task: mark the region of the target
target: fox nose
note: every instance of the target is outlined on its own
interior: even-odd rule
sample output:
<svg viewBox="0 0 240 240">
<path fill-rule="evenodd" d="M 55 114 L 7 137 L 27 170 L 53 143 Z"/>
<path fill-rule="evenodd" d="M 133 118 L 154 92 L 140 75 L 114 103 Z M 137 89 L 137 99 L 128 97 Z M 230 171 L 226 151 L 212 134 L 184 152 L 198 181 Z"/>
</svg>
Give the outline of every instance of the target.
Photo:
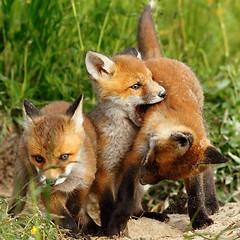
<svg viewBox="0 0 240 240">
<path fill-rule="evenodd" d="M 52 186 L 54 186 L 56 182 L 56 180 L 54 179 L 49 178 L 47 179 L 46 180 L 47 185 Z"/>
<path fill-rule="evenodd" d="M 165 90 L 161 90 L 163 91 L 159 92 L 159 97 L 163 98 L 163 100 L 166 96 L 166 91 Z"/>
</svg>

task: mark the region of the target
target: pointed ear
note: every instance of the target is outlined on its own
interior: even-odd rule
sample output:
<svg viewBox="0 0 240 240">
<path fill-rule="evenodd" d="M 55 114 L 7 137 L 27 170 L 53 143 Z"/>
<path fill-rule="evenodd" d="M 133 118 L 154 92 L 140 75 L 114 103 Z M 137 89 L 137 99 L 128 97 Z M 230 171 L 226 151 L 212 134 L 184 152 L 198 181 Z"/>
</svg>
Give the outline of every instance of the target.
<svg viewBox="0 0 240 240">
<path fill-rule="evenodd" d="M 23 110 L 25 122 L 24 127 L 25 125 L 25 128 L 29 127 L 29 123 L 30 124 L 34 123 L 34 118 L 40 116 L 41 116 L 41 114 L 40 110 L 35 107 L 30 101 L 26 100 L 24 100 L 23 103 Z"/>
<path fill-rule="evenodd" d="M 205 162 L 204 160 L 203 164 L 219 164 L 228 162 L 228 159 L 224 156 L 215 148 L 211 146 L 210 147 L 209 146 L 205 152 Z"/>
<path fill-rule="evenodd" d="M 23 103 L 23 109 L 27 116 L 31 118 L 33 118 L 41 115 L 41 114 L 40 110 L 35 107 L 30 101 L 26 100 L 24 100 Z"/>
<path fill-rule="evenodd" d="M 82 100 L 83 99 L 83 95 L 81 93 L 78 98 L 73 102 L 75 103 L 71 103 L 73 104 L 67 109 L 66 114 L 67 116 L 72 117 L 76 110 L 79 105 L 79 104 Z"/>
<path fill-rule="evenodd" d="M 189 149 L 192 146 L 193 142 L 193 135 L 191 133 L 183 132 L 175 132 L 171 134 L 170 139 L 173 143 L 174 142 L 177 148 L 177 155 L 180 156 L 184 155 Z"/>
<path fill-rule="evenodd" d="M 97 80 L 100 78 L 105 78 L 109 77 L 112 73 L 113 72 L 113 68 L 115 65 L 115 63 L 110 59 L 104 55 L 102 54 L 90 51 L 88 51 L 86 55 L 85 63 L 88 72 L 93 79 Z"/>
<path fill-rule="evenodd" d="M 70 120 L 74 125 L 75 130 L 77 131 L 82 128 L 82 124 L 84 119 L 83 114 L 83 96 L 82 93 L 68 109 L 66 112 L 66 115 L 70 117 Z"/>
<path fill-rule="evenodd" d="M 140 59 L 142 59 L 142 57 L 140 53 L 141 52 L 138 52 L 136 48 L 132 47 L 126 49 L 121 53 L 124 55 L 131 55 Z"/>
</svg>

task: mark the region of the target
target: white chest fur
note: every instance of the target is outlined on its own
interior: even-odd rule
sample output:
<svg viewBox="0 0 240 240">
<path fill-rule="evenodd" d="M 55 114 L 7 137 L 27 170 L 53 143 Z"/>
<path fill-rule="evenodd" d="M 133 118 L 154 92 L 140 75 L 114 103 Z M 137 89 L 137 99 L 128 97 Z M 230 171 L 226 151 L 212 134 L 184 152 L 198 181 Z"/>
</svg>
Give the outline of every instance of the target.
<svg viewBox="0 0 240 240">
<path fill-rule="evenodd" d="M 118 165 L 125 156 L 126 152 L 129 151 L 136 133 L 136 129 L 134 129 L 131 123 L 126 119 L 119 119 L 119 123 L 108 125 L 110 126 L 104 128 L 104 131 L 108 137 L 109 141 L 108 145 L 107 146 L 104 150 L 102 156 L 104 160 L 104 164 L 105 168 L 111 171 L 114 168 Z"/>
<path fill-rule="evenodd" d="M 100 149 L 100 154 L 103 161 L 104 168 L 111 172 L 121 161 L 125 156 L 126 152 L 129 150 L 136 135 L 137 130 L 133 123 L 128 119 L 126 112 L 118 108 L 114 108 L 106 105 L 100 109 L 99 108 L 92 112 L 92 117 L 91 117 L 94 122 L 95 126 L 98 128 L 98 132 L 102 135 L 107 138 L 107 143 L 104 148 L 105 149 Z"/>
</svg>

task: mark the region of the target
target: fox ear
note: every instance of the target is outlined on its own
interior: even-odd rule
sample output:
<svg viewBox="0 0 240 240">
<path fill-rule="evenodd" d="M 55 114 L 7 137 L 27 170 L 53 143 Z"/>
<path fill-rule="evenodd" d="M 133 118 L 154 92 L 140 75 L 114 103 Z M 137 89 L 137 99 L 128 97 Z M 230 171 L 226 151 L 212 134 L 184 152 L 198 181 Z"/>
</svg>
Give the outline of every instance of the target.
<svg viewBox="0 0 240 240">
<path fill-rule="evenodd" d="M 228 159 L 224 156 L 215 148 L 211 146 L 210 147 L 209 146 L 205 152 L 205 162 L 204 160 L 203 164 L 219 164 L 228 162 Z"/>
<path fill-rule="evenodd" d="M 192 145 L 193 143 L 193 135 L 191 133 L 183 132 L 175 132 L 171 134 L 170 139 L 170 140 L 176 144 L 177 150 L 177 155 L 180 156 L 184 155 Z"/>
<path fill-rule="evenodd" d="M 40 116 L 41 116 L 41 114 L 40 110 L 33 105 L 30 101 L 26 100 L 24 100 L 23 103 L 23 110 L 25 122 L 24 126 L 26 127 L 24 128 L 28 128 L 30 123 L 31 125 L 34 121 L 34 118 Z"/>
<path fill-rule="evenodd" d="M 142 57 L 140 53 L 141 52 L 138 52 L 136 48 L 132 47 L 126 49 L 121 53 L 124 55 L 131 55 L 140 59 L 142 59 Z"/>
<path fill-rule="evenodd" d="M 90 51 L 88 51 L 86 55 L 85 63 L 88 72 L 93 79 L 97 80 L 100 78 L 104 78 L 111 74 L 112 74 L 115 63 L 107 57 L 105 55 L 98 53 Z"/>
<path fill-rule="evenodd" d="M 83 117 L 83 96 L 82 93 L 68 109 L 66 112 L 66 115 L 70 117 L 71 122 L 73 122 L 76 131 L 78 131 L 81 127 L 82 129 Z"/>
</svg>

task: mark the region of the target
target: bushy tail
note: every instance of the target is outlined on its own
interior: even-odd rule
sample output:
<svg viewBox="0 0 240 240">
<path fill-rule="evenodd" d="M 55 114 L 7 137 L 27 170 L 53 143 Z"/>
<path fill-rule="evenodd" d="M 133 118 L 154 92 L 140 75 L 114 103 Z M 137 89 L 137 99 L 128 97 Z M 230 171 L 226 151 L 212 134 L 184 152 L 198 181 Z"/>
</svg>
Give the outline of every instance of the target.
<svg viewBox="0 0 240 240">
<path fill-rule="evenodd" d="M 153 20 L 152 17 L 153 1 L 151 1 L 147 7 L 146 7 L 139 20 L 138 27 L 138 46 L 141 53 L 142 57 L 146 60 L 151 58 L 162 57 L 161 47 L 160 46 L 157 38 Z"/>
</svg>

